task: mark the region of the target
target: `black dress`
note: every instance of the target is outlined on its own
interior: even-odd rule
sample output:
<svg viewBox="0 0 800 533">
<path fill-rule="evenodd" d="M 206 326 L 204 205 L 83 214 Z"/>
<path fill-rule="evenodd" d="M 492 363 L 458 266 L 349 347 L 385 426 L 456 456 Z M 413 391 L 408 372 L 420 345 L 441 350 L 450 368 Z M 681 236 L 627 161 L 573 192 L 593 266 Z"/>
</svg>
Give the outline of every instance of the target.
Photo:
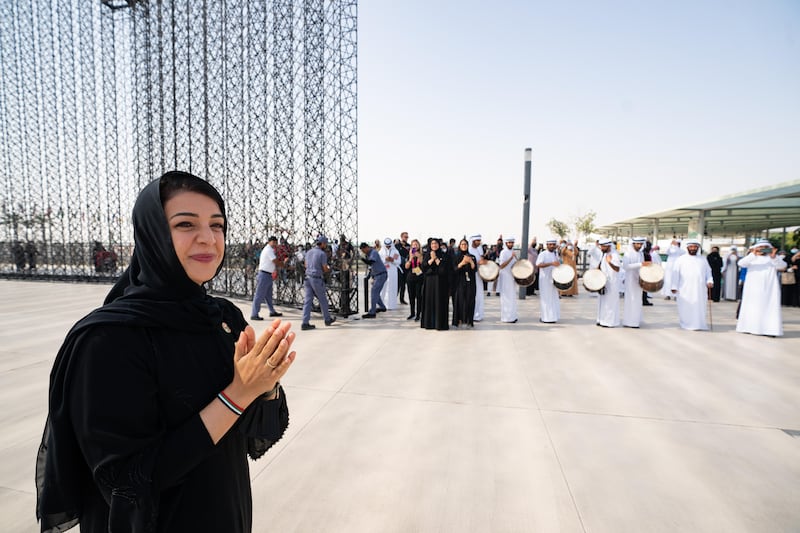
<svg viewBox="0 0 800 533">
<path fill-rule="evenodd" d="M 721 271 L 723 264 L 723 260 L 718 252 L 710 252 L 707 257 L 707 261 L 711 269 L 713 282 L 712 293 L 712 300 L 715 302 L 719 302 L 721 293 L 721 282 L 722 278 Z"/>
<path fill-rule="evenodd" d="M 472 266 L 468 264 L 456 269 L 456 267 L 461 261 L 463 257 L 462 252 L 456 252 L 454 262 L 455 273 L 453 291 L 453 316 L 452 325 L 455 326 L 462 324 L 473 326 L 474 313 L 475 309 L 476 285 L 476 269 Z M 466 254 L 473 259 L 473 264 L 477 264 L 477 261 L 472 254 Z"/>
<path fill-rule="evenodd" d="M 442 262 L 438 263 L 428 264 L 431 252 L 426 252 L 423 257 L 422 268 L 424 278 L 422 291 L 421 316 L 421 328 L 428 329 L 445 330 L 449 329 L 449 281 L 452 271 L 452 267 L 448 260 L 447 254 L 439 251 L 438 256 Z"/>
<path fill-rule="evenodd" d="M 36 464 L 37 512 L 43 531 L 62 531 L 79 523 L 82 533 L 203 531 L 250 532 L 252 527 L 252 503 L 247 455 L 256 460 L 280 437 L 288 424 L 288 410 L 283 392 L 277 400 L 256 399 L 215 446 L 198 413 L 232 381 L 234 344 L 247 323 L 238 308 L 226 300 L 208 296 L 203 288 L 189 279 L 176 257 L 158 195 L 158 180 L 144 189 L 133 212 L 136 246 L 130 266 L 108 296 L 105 305 L 78 322 L 70 331 L 55 360 L 50 380 L 49 413 Z"/>
</svg>

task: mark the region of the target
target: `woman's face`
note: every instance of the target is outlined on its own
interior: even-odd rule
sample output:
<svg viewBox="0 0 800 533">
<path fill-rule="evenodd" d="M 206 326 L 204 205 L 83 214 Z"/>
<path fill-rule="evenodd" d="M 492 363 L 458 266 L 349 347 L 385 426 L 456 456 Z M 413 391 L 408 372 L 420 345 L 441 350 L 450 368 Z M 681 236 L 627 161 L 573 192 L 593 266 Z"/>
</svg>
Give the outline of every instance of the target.
<svg viewBox="0 0 800 533">
<path fill-rule="evenodd" d="M 421 247 L 419 241 L 415 239 L 411 241 L 411 246 L 417 250 L 420 250 Z"/>
<path fill-rule="evenodd" d="M 164 210 L 169 226 L 175 252 L 188 277 L 196 283 L 201 284 L 213 278 L 224 256 L 225 246 L 223 229 L 225 221 L 217 203 L 209 197 L 199 193 L 187 191 L 178 193 L 164 204 Z"/>
<path fill-rule="evenodd" d="M 459 244 L 459 247 L 461 251 L 467 251 L 468 249 L 468 243 L 466 240 L 462 240 Z"/>
<path fill-rule="evenodd" d="M 439 249 L 439 242 L 436 240 L 432 240 L 430 243 L 430 249 L 433 251 L 435 251 Z"/>
</svg>

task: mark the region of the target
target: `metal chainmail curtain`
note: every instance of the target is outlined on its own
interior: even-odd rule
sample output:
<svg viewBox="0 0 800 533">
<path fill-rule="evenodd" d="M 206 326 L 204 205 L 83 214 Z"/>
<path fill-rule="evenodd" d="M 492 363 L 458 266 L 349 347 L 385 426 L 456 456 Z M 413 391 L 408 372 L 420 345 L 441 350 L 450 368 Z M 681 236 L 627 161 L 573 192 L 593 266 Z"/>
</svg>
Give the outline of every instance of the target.
<svg viewBox="0 0 800 533">
<path fill-rule="evenodd" d="M 137 192 L 145 184 L 168 169 L 184 169 L 214 182 L 226 198 L 231 229 L 225 268 L 211 288 L 216 292 L 245 297 L 253 295 L 258 253 L 270 234 L 280 237 L 279 254 L 287 262 L 276 285 L 277 299 L 285 304 L 302 304 L 302 248 L 323 233 L 333 242 L 357 236 L 357 9 L 356 0 L 189 1 L 75 0 L 62 2 L 0 2 L 0 274 L 4 276 L 89 280 L 111 280 L 124 268 L 131 251 L 130 211 Z M 332 309 L 344 315 L 357 311 L 356 263 L 343 246 L 330 262 L 336 267 L 327 282 Z"/>
</svg>

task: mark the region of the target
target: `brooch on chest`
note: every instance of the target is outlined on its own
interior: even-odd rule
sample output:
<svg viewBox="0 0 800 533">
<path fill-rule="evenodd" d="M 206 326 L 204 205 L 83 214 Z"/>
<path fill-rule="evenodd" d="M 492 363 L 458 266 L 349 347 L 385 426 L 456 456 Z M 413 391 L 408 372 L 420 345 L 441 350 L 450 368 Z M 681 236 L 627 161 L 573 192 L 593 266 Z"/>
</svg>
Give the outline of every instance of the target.
<svg viewBox="0 0 800 533">
<path fill-rule="evenodd" d="M 226 322 L 222 322 L 221 324 L 222 330 L 229 334 L 232 332 L 231 328 L 228 326 Z"/>
</svg>

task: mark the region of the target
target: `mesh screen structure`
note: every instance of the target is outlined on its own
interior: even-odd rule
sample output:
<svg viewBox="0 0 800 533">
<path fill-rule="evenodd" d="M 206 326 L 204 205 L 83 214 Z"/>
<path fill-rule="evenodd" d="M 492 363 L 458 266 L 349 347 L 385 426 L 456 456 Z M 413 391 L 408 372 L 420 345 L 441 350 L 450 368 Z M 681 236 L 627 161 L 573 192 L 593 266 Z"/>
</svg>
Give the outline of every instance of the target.
<svg viewBox="0 0 800 533">
<path fill-rule="evenodd" d="M 276 283 L 276 299 L 283 304 L 302 305 L 303 251 L 320 233 L 329 237 L 332 269 L 326 284 L 332 309 L 342 315 L 357 311 L 357 260 L 350 240 L 357 236 L 357 6 L 354 0 L 189 1 L 77 0 L 61 2 L 0 2 L 0 276 L 112 282 L 125 267 L 132 249 L 131 210 L 138 190 L 165 171 L 178 168 L 205 178 L 219 188 L 226 200 L 230 228 L 225 268 L 209 287 L 215 292 L 247 298 L 253 295 L 259 253 L 271 234 L 279 238 L 278 256 L 286 262 Z"/>
</svg>

